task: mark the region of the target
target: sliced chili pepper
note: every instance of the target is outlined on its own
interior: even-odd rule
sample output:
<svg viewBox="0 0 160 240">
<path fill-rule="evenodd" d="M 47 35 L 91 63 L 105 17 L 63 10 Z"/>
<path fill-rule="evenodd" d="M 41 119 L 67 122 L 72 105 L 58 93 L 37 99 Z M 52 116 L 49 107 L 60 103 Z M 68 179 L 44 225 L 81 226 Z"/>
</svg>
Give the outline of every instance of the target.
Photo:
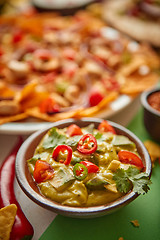
<svg viewBox="0 0 160 240">
<path fill-rule="evenodd" d="M 88 169 L 88 173 L 95 173 L 99 171 L 99 167 L 93 163 L 88 161 L 81 161 L 80 164 L 82 164 Z"/>
<path fill-rule="evenodd" d="M 118 155 L 119 159 L 122 163 L 131 164 L 141 168 L 145 168 L 144 167 L 142 160 L 135 154 L 129 151 L 124 150 L 120 150 L 122 151 L 119 151 Z"/>
<path fill-rule="evenodd" d="M 82 164 L 78 163 L 74 165 L 73 172 L 74 175 L 78 180 L 82 180 L 86 178 L 88 174 L 88 169 Z"/>
<path fill-rule="evenodd" d="M 94 106 L 98 105 L 102 100 L 104 97 L 102 94 L 103 93 L 98 92 L 100 91 L 94 90 L 90 92 L 89 99 L 89 104 L 91 107 Z"/>
<path fill-rule="evenodd" d="M 71 124 L 67 129 L 67 133 L 70 137 L 73 136 L 78 135 L 82 135 L 83 134 L 81 128 L 75 124 Z"/>
<path fill-rule="evenodd" d="M 46 181 L 53 178 L 54 174 L 54 170 L 50 164 L 46 162 L 41 160 L 37 160 L 35 166 L 33 174 L 33 176 L 36 182 L 39 183 Z"/>
<path fill-rule="evenodd" d="M 0 169 L 0 208 L 7 206 L 11 204 L 15 204 L 17 207 L 17 212 L 14 224 L 10 235 L 10 239 L 13 240 L 32 239 L 34 232 L 32 225 L 30 223 L 24 214 L 19 203 L 18 202 L 15 195 L 14 190 L 15 169 L 15 161 L 17 153 L 23 141 L 20 137 L 18 142 L 12 151 L 9 155 L 4 161 Z"/>
<path fill-rule="evenodd" d="M 52 98 L 51 98 L 50 97 L 46 99 L 41 102 L 39 108 L 40 108 L 40 112 L 43 113 L 47 113 L 49 115 L 60 112 L 60 108 L 58 104 L 56 103 L 55 102 Z"/>
<path fill-rule="evenodd" d="M 99 124 L 98 129 L 99 131 L 104 132 L 113 132 L 111 133 L 116 134 L 116 132 L 114 128 L 107 122 L 109 121 L 104 120 Z"/>
<path fill-rule="evenodd" d="M 91 154 L 95 152 L 97 148 L 97 141 L 93 135 L 91 134 L 85 134 L 85 136 L 84 134 L 80 140 L 79 140 L 77 148 L 78 151 L 84 154 Z"/>
<path fill-rule="evenodd" d="M 54 150 L 52 155 L 52 159 L 53 157 L 55 161 L 56 160 L 58 156 L 61 151 L 64 152 L 66 150 L 68 152 L 66 160 L 64 162 L 65 165 L 69 165 L 71 161 L 72 157 L 72 148 L 70 146 L 64 145 L 58 145 Z"/>
</svg>

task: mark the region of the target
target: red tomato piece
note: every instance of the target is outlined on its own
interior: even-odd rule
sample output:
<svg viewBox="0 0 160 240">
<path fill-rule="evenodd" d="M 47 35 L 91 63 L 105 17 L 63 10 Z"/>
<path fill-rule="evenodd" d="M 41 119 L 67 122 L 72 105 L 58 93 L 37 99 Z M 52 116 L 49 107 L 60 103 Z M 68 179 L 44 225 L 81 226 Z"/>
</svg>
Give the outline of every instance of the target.
<svg viewBox="0 0 160 240">
<path fill-rule="evenodd" d="M 40 107 L 40 112 L 43 113 L 52 114 L 60 112 L 60 109 L 58 104 L 56 104 L 52 98 L 48 98 L 44 100 L 40 103 L 39 109 Z"/>
<path fill-rule="evenodd" d="M 109 121 L 104 120 L 99 124 L 98 129 L 99 131 L 104 132 L 113 132 L 111 133 L 116 134 L 116 132 L 114 128 L 107 122 Z"/>
<path fill-rule="evenodd" d="M 71 137 L 77 135 L 82 135 L 83 134 L 81 128 L 75 124 L 71 124 L 67 129 L 67 134 Z"/>
<path fill-rule="evenodd" d="M 80 164 L 82 164 L 88 169 L 88 173 L 95 173 L 99 171 L 99 167 L 93 163 L 88 161 L 81 161 Z"/>
<path fill-rule="evenodd" d="M 41 160 L 37 160 L 35 166 L 33 174 L 33 176 L 36 182 L 39 183 L 46 181 L 52 178 L 53 178 L 54 174 L 54 170 L 50 164 L 46 162 Z"/>
<path fill-rule="evenodd" d="M 137 167 L 144 168 L 144 166 L 142 160 L 135 154 L 129 151 L 124 150 L 120 150 L 122 151 L 119 151 L 118 156 L 120 161 L 123 163 L 135 165 Z"/>
<path fill-rule="evenodd" d="M 92 108 L 92 106 L 96 106 L 98 104 L 102 101 L 104 97 L 103 94 L 96 90 L 92 90 L 90 93 L 89 98 L 89 104 Z"/>
<path fill-rule="evenodd" d="M 12 41 L 14 44 L 20 42 L 22 40 L 23 36 L 23 32 L 21 30 L 17 30 L 13 33 L 12 37 Z"/>
</svg>

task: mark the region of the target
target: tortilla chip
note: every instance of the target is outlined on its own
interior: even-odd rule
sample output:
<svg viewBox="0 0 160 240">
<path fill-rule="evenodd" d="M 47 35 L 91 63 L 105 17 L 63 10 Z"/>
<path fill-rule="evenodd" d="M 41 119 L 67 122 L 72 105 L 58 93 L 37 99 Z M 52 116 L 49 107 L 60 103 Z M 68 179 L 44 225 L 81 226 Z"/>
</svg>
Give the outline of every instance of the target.
<svg viewBox="0 0 160 240">
<path fill-rule="evenodd" d="M 23 91 L 18 92 L 15 98 L 15 100 L 19 102 L 23 101 L 27 98 L 34 92 L 37 85 L 37 81 L 32 81 L 32 82 L 26 85 L 22 90 Z"/>
<path fill-rule="evenodd" d="M 54 122 L 60 120 L 70 118 L 77 116 L 77 115 L 80 110 L 80 109 L 75 110 L 67 112 L 57 113 L 51 116 L 47 115 L 49 114 L 42 113 L 40 112 L 38 107 L 34 107 L 36 108 L 32 108 L 28 110 L 27 111 L 28 116 L 34 117 L 42 120 L 50 122 Z"/>
<path fill-rule="evenodd" d="M 157 74 L 151 73 L 150 74 L 142 77 L 137 75 L 138 76 L 131 76 L 127 78 L 126 77 L 126 82 L 124 84 L 121 88 L 120 92 L 124 94 L 132 95 L 139 94 L 144 91 L 149 89 L 156 85 L 158 83 L 159 77 L 158 78 Z"/>
<path fill-rule="evenodd" d="M 28 116 L 28 114 L 26 113 L 21 113 L 16 115 L 4 117 L 0 117 L 0 125 L 6 123 L 17 121 L 19 121 L 27 118 Z"/>
<path fill-rule="evenodd" d="M 91 116 L 97 113 L 104 108 L 107 107 L 108 104 L 112 101 L 118 97 L 118 93 L 117 92 L 113 92 L 111 93 L 107 96 L 97 105 L 93 107 L 91 107 L 81 110 L 79 110 L 76 116 L 77 117 L 86 117 Z"/>
<path fill-rule="evenodd" d="M 134 227 L 139 227 L 140 225 L 138 221 L 139 220 L 132 220 L 131 222 Z"/>
<path fill-rule="evenodd" d="M 12 204 L 10 205 L 0 209 L 0 239 L 3 240 L 9 240 L 10 238 L 10 234 L 12 230 L 13 225 L 15 220 L 17 210 L 17 206 L 14 204 Z"/>
<path fill-rule="evenodd" d="M 154 163 L 159 157 L 160 159 L 160 145 L 159 145 L 156 143 L 150 140 L 146 140 L 144 143 L 144 144 L 148 151 L 150 155 L 152 163 Z"/>
</svg>

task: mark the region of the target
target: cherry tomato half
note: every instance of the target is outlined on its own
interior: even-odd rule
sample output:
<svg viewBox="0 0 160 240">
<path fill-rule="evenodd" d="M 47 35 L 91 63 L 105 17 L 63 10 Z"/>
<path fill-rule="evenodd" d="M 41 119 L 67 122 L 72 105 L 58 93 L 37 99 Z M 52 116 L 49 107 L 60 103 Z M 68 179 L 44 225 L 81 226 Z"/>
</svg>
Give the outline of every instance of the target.
<svg viewBox="0 0 160 240">
<path fill-rule="evenodd" d="M 53 178 L 54 174 L 54 170 L 50 164 L 46 162 L 41 160 L 37 160 L 35 166 L 33 174 L 33 176 L 36 182 L 39 183 L 46 181 L 52 178 Z"/>
<path fill-rule="evenodd" d="M 77 148 L 78 151 L 84 154 L 90 154 L 94 153 L 97 149 L 97 141 L 93 135 L 91 134 L 85 134 L 85 136 L 84 134 L 80 140 L 79 140 Z"/>
<path fill-rule="evenodd" d="M 83 134 L 81 128 L 75 124 L 71 124 L 67 129 L 67 134 L 71 137 L 77 135 L 82 135 Z"/>
<path fill-rule="evenodd" d="M 99 131 L 104 132 L 113 132 L 111 133 L 116 134 L 116 132 L 114 128 L 107 122 L 109 121 L 104 120 L 99 124 L 98 129 Z"/>
<path fill-rule="evenodd" d="M 135 154 L 129 151 L 124 150 L 120 150 L 122 151 L 119 151 L 118 156 L 120 161 L 123 163 L 135 165 L 137 167 L 144 168 L 144 166 L 142 160 Z"/>
<path fill-rule="evenodd" d="M 40 103 L 39 109 L 40 107 L 40 112 L 42 113 L 46 113 L 50 115 L 56 113 L 60 112 L 60 108 L 58 104 L 56 104 L 52 98 L 48 98 L 44 100 Z"/>
<path fill-rule="evenodd" d="M 94 90 L 90 92 L 89 99 L 89 103 L 91 107 L 94 106 L 98 105 L 103 99 L 105 97 L 101 94 L 103 93 L 98 92 L 100 91 Z"/>
<path fill-rule="evenodd" d="M 95 173 L 99 171 L 99 167 L 93 163 L 88 161 L 81 161 L 80 164 L 82 164 L 88 169 L 88 173 Z"/>
</svg>

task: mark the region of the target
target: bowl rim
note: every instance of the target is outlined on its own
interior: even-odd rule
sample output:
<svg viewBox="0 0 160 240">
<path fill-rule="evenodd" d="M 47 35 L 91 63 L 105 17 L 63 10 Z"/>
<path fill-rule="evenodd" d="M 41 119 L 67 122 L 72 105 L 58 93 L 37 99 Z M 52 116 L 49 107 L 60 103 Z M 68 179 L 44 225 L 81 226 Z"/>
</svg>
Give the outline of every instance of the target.
<svg viewBox="0 0 160 240">
<path fill-rule="evenodd" d="M 160 92 L 160 87 L 156 87 L 156 88 L 146 91 L 141 94 L 141 102 L 144 108 L 155 115 L 159 116 L 160 118 L 160 112 L 152 107 L 148 102 L 147 100 L 149 96 L 153 94 L 153 93 Z"/>
<path fill-rule="evenodd" d="M 39 193 L 34 190 L 30 185 L 24 173 L 23 166 L 23 162 L 25 151 L 29 146 L 32 141 L 41 134 L 46 133 L 50 128 L 65 124 L 69 124 L 77 122 L 88 122 L 88 124 L 92 122 L 99 123 L 105 119 L 97 118 L 83 118 L 77 119 L 69 118 L 71 119 L 57 121 L 48 127 L 42 130 L 36 132 L 29 136 L 22 145 L 18 151 L 15 164 L 15 168 L 16 178 L 20 186 L 26 195 L 35 202 L 39 205 L 47 209 L 60 214 L 65 215 L 72 217 L 84 218 L 91 217 L 95 217 L 105 215 L 114 211 L 130 202 L 139 196 L 138 194 L 132 191 L 128 193 L 114 201 L 110 203 L 98 206 L 84 207 L 74 207 L 63 205 L 46 198 L 46 197 Z M 133 133 L 129 130 L 122 126 L 114 122 L 107 120 L 112 126 L 131 136 L 142 150 L 144 156 L 146 167 L 145 171 L 150 177 L 152 169 L 150 157 L 148 152 L 144 145 L 138 137 Z"/>
</svg>

